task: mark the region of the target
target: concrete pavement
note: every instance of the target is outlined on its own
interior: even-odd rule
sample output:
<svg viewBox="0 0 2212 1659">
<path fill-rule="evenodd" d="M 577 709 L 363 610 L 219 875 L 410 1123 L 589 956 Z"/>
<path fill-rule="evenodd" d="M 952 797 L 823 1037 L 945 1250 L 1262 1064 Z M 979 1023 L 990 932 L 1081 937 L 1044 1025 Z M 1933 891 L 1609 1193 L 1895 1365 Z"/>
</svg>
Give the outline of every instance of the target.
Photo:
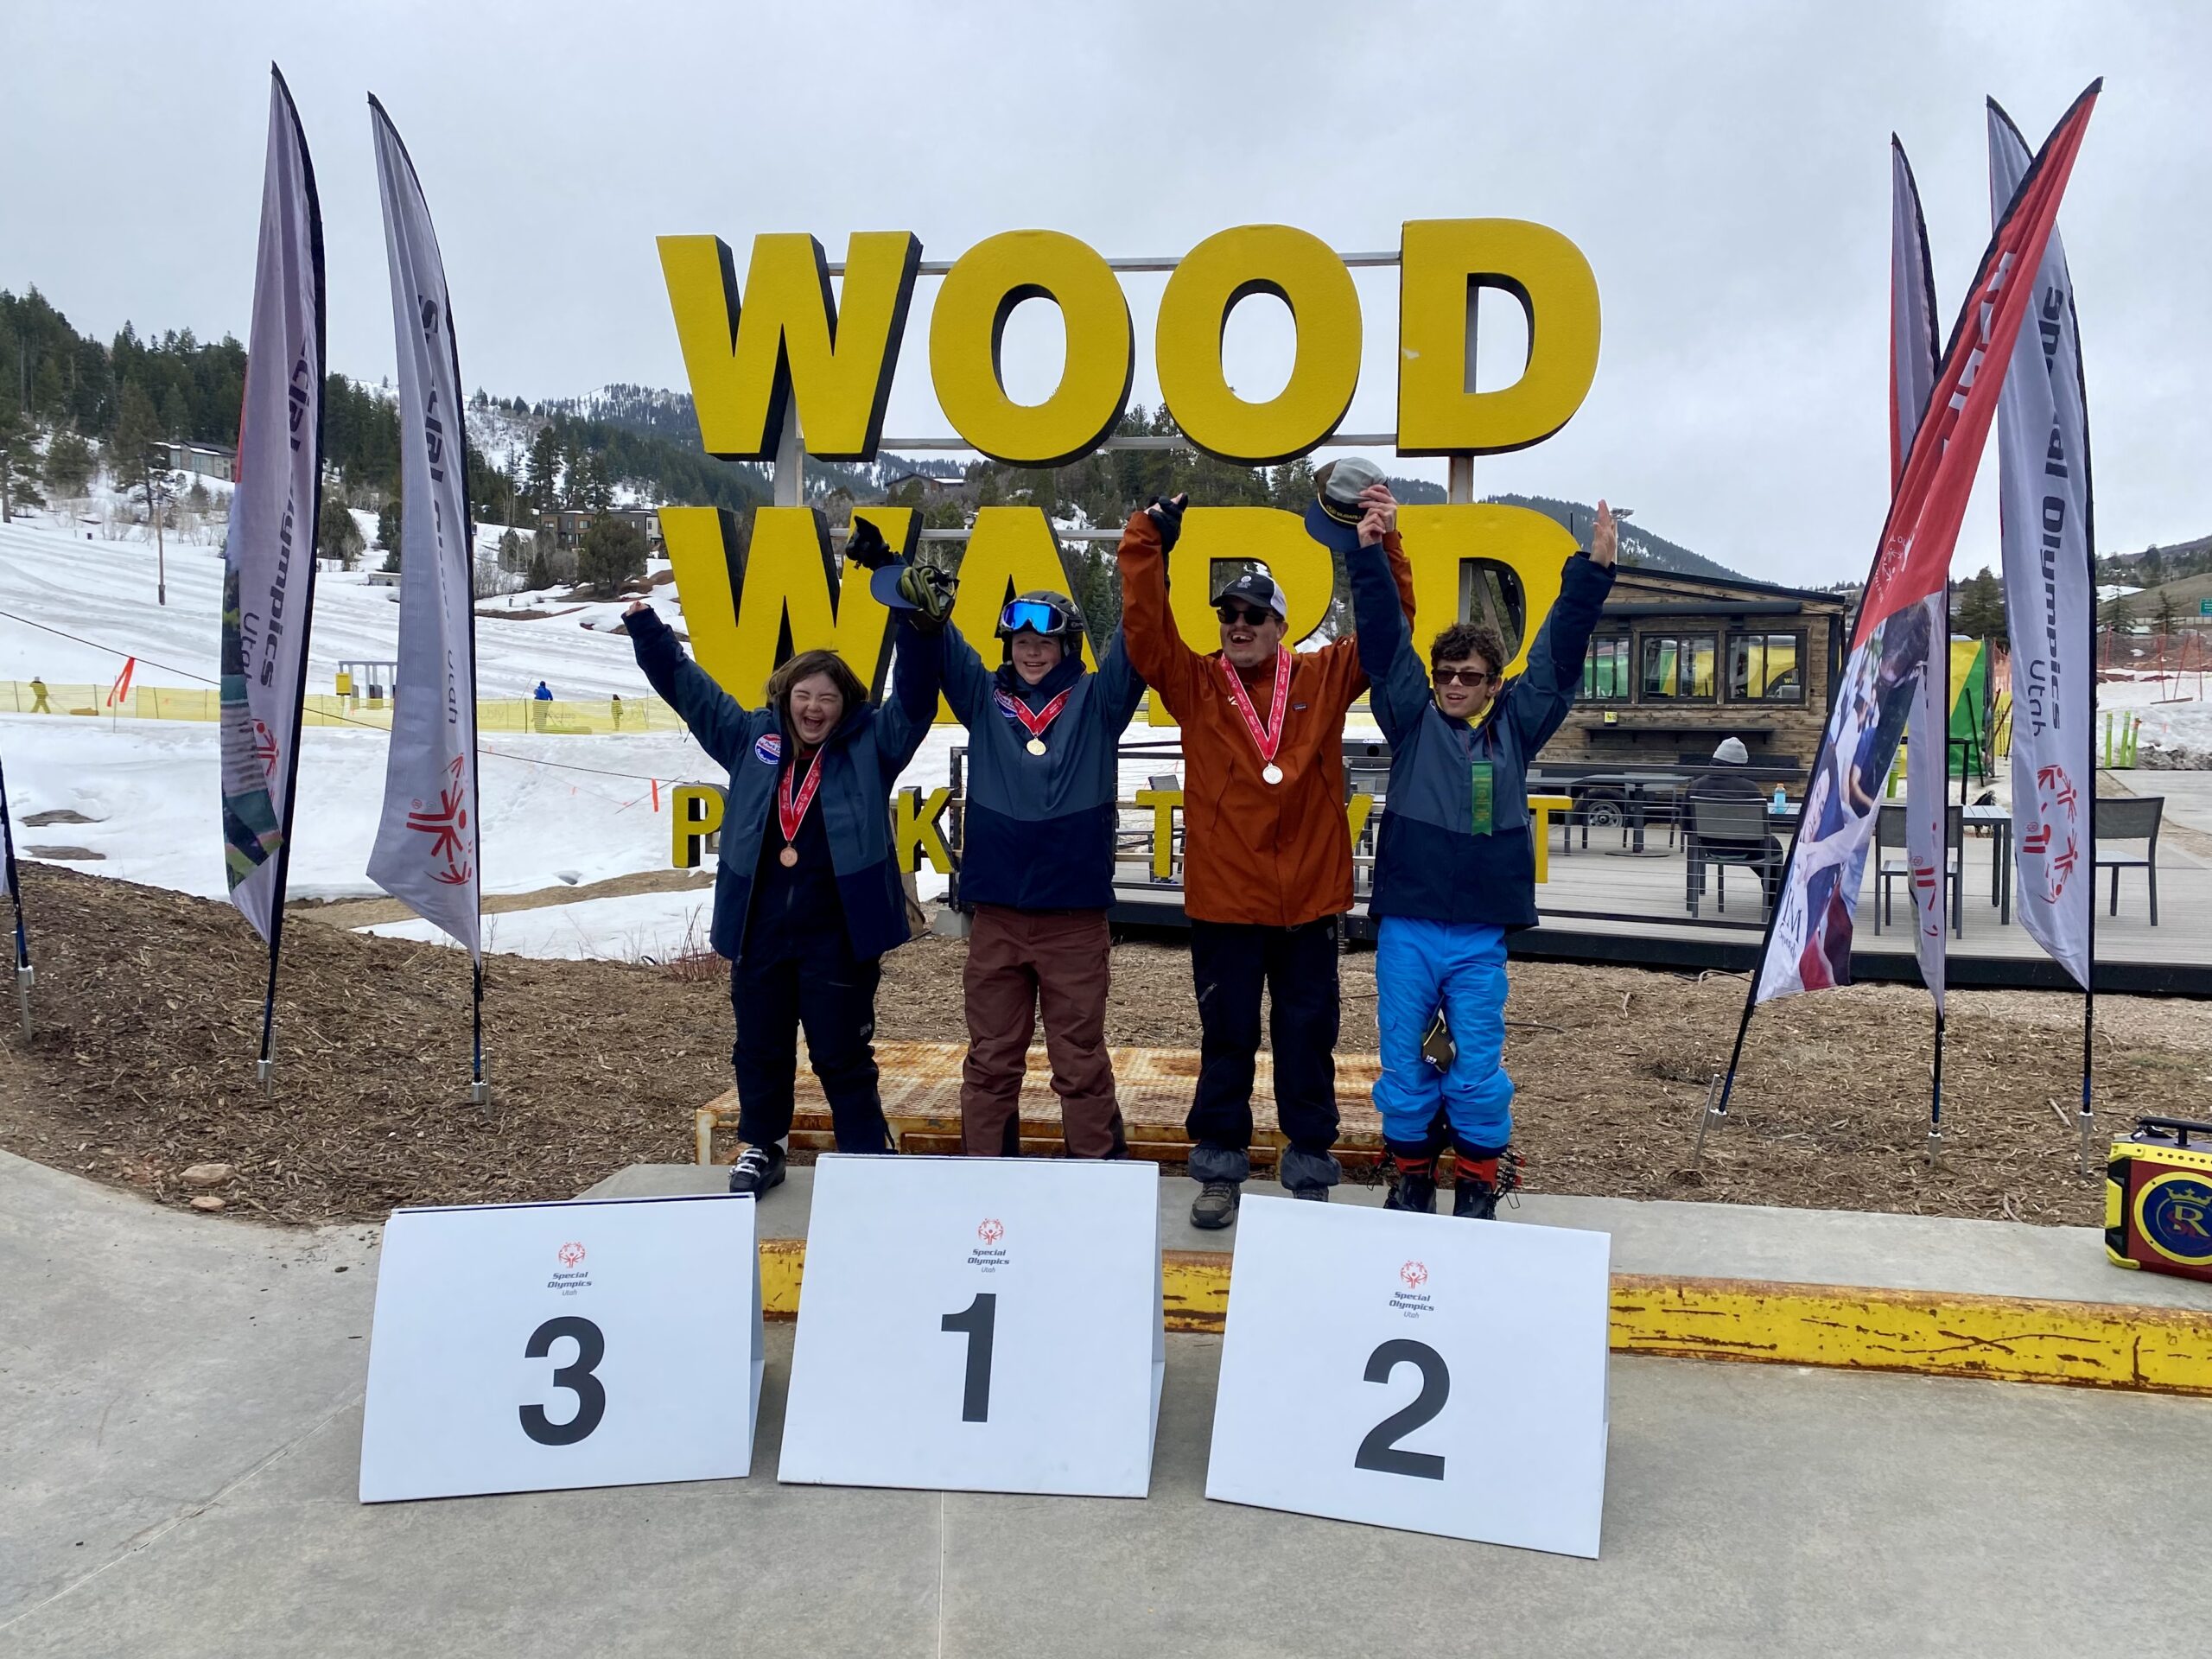
<svg viewBox="0 0 2212 1659">
<path fill-rule="evenodd" d="M 2198 1557 L 2189 1497 L 2212 1478 L 2212 1403 L 2135 1395 L 1616 1357 L 1605 1556 L 1593 1563 L 1208 1503 L 1201 1497 L 1219 1345 L 1211 1337 L 1173 1337 L 1150 1498 L 1141 1502 L 782 1487 L 774 1484 L 791 1327 L 773 1325 L 754 1471 L 750 1480 L 363 1507 L 353 1500 L 374 1229 L 296 1235 L 168 1211 L 0 1154 L 0 1656 L 805 1653 L 809 1655 L 1339 1654 L 1441 1649 L 1490 1654 L 2196 1654 L 2202 1624 L 2158 1590 L 2184 1584 Z"/>
</svg>

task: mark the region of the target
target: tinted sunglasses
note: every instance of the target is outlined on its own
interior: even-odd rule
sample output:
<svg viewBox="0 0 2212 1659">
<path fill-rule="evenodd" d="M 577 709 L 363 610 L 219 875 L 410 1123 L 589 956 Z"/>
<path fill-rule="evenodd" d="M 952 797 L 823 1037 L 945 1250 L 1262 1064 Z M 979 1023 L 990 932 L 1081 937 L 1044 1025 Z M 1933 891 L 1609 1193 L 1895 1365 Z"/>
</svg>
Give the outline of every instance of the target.
<svg viewBox="0 0 2212 1659">
<path fill-rule="evenodd" d="M 1224 624 L 1243 623 L 1255 628 L 1275 618 L 1273 611 L 1225 601 L 1216 605 L 1217 618 Z"/>
<path fill-rule="evenodd" d="M 1474 690 L 1497 679 L 1497 676 L 1485 671 L 1439 668 L 1433 671 L 1434 680 L 1439 684 L 1465 686 Z"/>
</svg>

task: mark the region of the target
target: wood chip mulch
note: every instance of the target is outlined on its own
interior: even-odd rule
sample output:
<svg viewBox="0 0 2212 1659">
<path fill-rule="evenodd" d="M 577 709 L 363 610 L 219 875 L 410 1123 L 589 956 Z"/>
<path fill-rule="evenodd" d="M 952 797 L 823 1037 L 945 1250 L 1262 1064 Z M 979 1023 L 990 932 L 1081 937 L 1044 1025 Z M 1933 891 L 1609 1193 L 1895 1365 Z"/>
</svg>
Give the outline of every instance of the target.
<svg viewBox="0 0 2212 1659">
<path fill-rule="evenodd" d="M 690 1160 L 693 1109 L 729 1086 L 728 977 L 712 960 L 659 966 L 487 958 L 486 1007 L 493 1105 L 468 1105 L 468 967 L 458 951 L 292 922 L 278 997 L 278 1090 L 265 1099 L 253 1080 L 266 958 L 261 941 L 229 906 L 74 872 L 26 864 L 22 871 L 37 981 L 29 1048 L 0 1007 L 0 1147 L 183 1206 L 210 1190 L 182 1182 L 188 1166 L 227 1163 L 224 1214 L 299 1224 L 378 1219 L 399 1204 L 505 1202 L 569 1196 L 631 1162 Z M 1507 1044 L 1528 1185 L 1539 1191 L 1924 1213 L 2088 1225 L 2101 1220 L 2102 1180 L 2075 1173 L 2081 999 L 2052 992 L 1953 993 L 1945 1067 L 1945 1159 L 1933 1173 L 1924 1164 L 1930 1020 L 1925 995 L 1904 986 L 1859 987 L 1764 1007 L 1754 1020 L 1728 1128 L 1707 1144 L 1701 1178 L 1686 1173 L 1707 1077 L 1725 1064 L 1745 989 L 1740 977 L 1516 963 Z M 2212 1099 L 2212 1008 L 2202 1003 L 2107 996 L 2099 1002 L 2099 1132 L 2109 1137 L 2142 1113 L 2204 1116 Z M 1117 945 L 1108 1031 L 1111 1043 L 1193 1048 L 1198 1040 L 1186 952 L 1170 942 Z M 961 1039 L 960 943 L 925 938 L 887 958 L 878 1020 L 886 1039 Z M 1375 1051 L 1373 956 L 1344 957 L 1342 1052 Z"/>
</svg>

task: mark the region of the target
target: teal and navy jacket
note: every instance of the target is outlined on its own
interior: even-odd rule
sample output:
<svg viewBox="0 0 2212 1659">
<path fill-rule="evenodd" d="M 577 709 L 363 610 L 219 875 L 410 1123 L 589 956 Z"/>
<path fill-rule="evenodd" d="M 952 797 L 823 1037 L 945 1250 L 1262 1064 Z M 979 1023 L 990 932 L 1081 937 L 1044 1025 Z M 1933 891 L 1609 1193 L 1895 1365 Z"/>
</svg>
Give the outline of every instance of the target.
<svg viewBox="0 0 2212 1659">
<path fill-rule="evenodd" d="M 1579 553 L 1566 563 L 1560 594 L 1538 632 L 1524 673 L 1503 684 L 1478 724 L 1446 717 L 1436 705 L 1425 659 L 1416 650 L 1382 546 L 1357 548 L 1350 559 L 1361 665 L 1372 683 L 1370 706 L 1392 749 L 1391 763 L 1369 905 L 1369 914 L 1519 929 L 1535 925 L 1534 853 L 1526 805 L 1528 764 L 1564 720 L 1580 688 L 1587 643 L 1613 579 L 1613 572 Z M 1475 768 L 1489 766 L 1491 830 L 1474 834 Z"/>
<path fill-rule="evenodd" d="M 902 888 L 890 843 L 889 791 L 925 739 L 935 715 L 943 663 L 938 639 L 901 623 L 890 699 L 851 709 L 823 744 L 822 782 L 810 812 L 821 813 L 848 941 L 855 958 L 870 960 L 906 942 L 910 936 Z M 715 952 L 733 961 L 741 960 L 753 887 L 785 753 L 796 747 L 777 708 L 744 708 L 683 652 L 673 632 L 657 614 L 645 612 L 626 619 L 636 659 L 657 693 L 676 709 L 702 748 L 729 773 L 709 940 Z"/>
<path fill-rule="evenodd" d="M 1079 654 L 1066 656 L 1036 687 L 1026 685 L 1009 663 L 991 672 L 954 626 L 943 632 L 945 700 L 970 734 L 959 893 L 962 905 L 985 904 L 1028 911 L 1104 908 L 1113 902 L 1118 743 L 1145 689 L 1116 632 L 1095 674 L 1086 670 Z M 1033 715 L 1064 690 L 1070 698 L 1044 737 L 1047 752 L 1040 757 L 1026 751 L 1031 735 L 1006 706 L 1018 699 Z"/>
</svg>

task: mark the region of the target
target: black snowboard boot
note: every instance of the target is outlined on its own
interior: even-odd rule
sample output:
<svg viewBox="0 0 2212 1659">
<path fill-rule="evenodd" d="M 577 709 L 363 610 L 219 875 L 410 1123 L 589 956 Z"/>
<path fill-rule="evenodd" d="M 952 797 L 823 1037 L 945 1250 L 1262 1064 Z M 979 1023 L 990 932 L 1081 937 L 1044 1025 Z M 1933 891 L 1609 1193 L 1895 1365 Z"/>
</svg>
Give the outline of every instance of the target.
<svg viewBox="0 0 2212 1659">
<path fill-rule="evenodd" d="M 779 1144 L 747 1146 L 732 1167 L 729 1177 L 729 1191 L 734 1194 L 752 1194 L 758 1198 L 785 1180 L 786 1154 Z"/>
</svg>

